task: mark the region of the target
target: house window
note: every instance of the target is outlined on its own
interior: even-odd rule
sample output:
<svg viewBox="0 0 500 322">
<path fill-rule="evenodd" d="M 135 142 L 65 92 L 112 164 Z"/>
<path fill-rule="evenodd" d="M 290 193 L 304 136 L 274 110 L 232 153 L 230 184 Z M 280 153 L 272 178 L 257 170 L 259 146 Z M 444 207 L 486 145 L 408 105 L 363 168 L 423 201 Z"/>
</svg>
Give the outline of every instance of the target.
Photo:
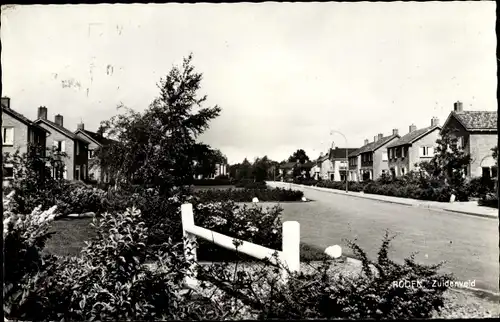
<svg viewBox="0 0 500 322">
<path fill-rule="evenodd" d="M 53 145 L 56 151 L 61 152 L 65 152 L 65 143 L 64 139 L 63 141 L 58 141 L 54 140 L 53 143 Z"/>
<path fill-rule="evenodd" d="M 87 177 L 87 169 L 85 163 L 83 166 L 82 174 L 82 178 L 84 181 Z"/>
<path fill-rule="evenodd" d="M 76 166 L 75 171 L 75 178 L 73 179 L 77 180 L 80 180 L 80 167 L 78 166 Z"/>
<path fill-rule="evenodd" d="M 404 175 L 405 175 L 406 169 L 405 171 L 405 167 L 402 167 L 401 170 L 401 174 Z"/>
<path fill-rule="evenodd" d="M 384 151 L 382 155 L 382 161 L 388 161 L 388 156 L 387 152 Z"/>
<path fill-rule="evenodd" d="M 77 140 L 75 143 L 76 143 L 76 155 L 80 155 L 80 144 Z"/>
<path fill-rule="evenodd" d="M 2 131 L 3 143 L 4 146 L 13 145 L 14 139 L 14 128 L 12 127 L 2 127 Z"/>
<path fill-rule="evenodd" d="M 485 179 L 490 179 L 491 177 L 491 172 L 489 167 L 482 167 L 482 177 Z"/>
<path fill-rule="evenodd" d="M 406 156 L 406 147 L 401 147 L 402 153 L 402 158 L 405 158 Z"/>
<path fill-rule="evenodd" d="M 10 179 L 14 177 L 13 166 L 12 164 L 4 164 L 3 167 L 3 178 L 6 179 Z"/>
<path fill-rule="evenodd" d="M 94 151 L 89 149 L 88 152 L 88 157 L 89 159 L 93 158 L 94 154 Z"/>
<path fill-rule="evenodd" d="M 420 156 L 422 157 L 426 157 L 431 156 L 434 154 L 433 150 L 435 150 L 431 147 L 424 146 L 420 147 Z"/>
<path fill-rule="evenodd" d="M 390 170 L 393 177 L 396 177 L 396 172 L 395 168 L 391 168 Z"/>
<path fill-rule="evenodd" d="M 498 177 L 498 173 L 497 168 L 498 167 L 494 166 L 491 169 L 491 174 L 492 178 L 496 178 Z"/>
</svg>

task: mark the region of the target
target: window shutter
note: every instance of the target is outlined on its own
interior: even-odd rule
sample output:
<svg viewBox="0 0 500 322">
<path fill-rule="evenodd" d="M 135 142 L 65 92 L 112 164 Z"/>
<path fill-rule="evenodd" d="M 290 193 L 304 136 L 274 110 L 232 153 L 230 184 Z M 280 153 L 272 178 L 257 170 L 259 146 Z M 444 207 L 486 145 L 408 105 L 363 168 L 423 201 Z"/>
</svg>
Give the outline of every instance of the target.
<svg viewBox="0 0 500 322">
<path fill-rule="evenodd" d="M 63 140 L 61 144 L 61 151 L 64 152 L 65 152 L 65 140 Z"/>
<path fill-rule="evenodd" d="M 67 179 L 67 168 L 65 164 L 63 172 L 63 178 L 66 179 Z"/>
</svg>

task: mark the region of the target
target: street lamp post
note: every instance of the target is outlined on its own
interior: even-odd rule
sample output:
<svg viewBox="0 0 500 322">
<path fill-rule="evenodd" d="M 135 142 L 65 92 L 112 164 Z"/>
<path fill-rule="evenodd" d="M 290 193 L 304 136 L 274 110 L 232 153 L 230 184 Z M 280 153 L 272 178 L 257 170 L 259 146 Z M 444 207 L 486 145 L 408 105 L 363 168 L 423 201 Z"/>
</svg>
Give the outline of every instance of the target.
<svg viewBox="0 0 500 322">
<path fill-rule="evenodd" d="M 340 132 L 335 130 L 331 130 L 330 135 L 334 134 L 335 133 L 339 134 L 344 138 L 346 146 L 345 148 L 346 150 L 346 168 L 345 173 L 346 189 L 346 193 L 348 193 L 348 156 L 348 143 L 346 138 L 344 134 Z"/>
</svg>

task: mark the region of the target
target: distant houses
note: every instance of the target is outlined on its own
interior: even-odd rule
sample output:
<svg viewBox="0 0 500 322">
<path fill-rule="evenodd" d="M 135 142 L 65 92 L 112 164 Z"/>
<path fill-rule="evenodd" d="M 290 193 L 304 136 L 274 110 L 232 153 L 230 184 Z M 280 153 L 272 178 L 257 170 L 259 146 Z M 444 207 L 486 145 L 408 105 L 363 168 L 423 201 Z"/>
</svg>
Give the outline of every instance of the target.
<svg viewBox="0 0 500 322">
<path fill-rule="evenodd" d="M 38 145 L 45 157 L 46 150 L 64 153 L 66 157 L 60 159 L 61 167 L 53 167 L 51 176 L 64 179 L 85 181 L 92 180 L 108 182 L 110 178 L 106 171 L 102 170 L 99 166 L 89 166 L 89 161 L 95 157 L 93 152 L 98 147 L 104 147 L 113 142 L 97 133 L 85 130 L 83 124 L 79 124 L 77 130 L 73 132 L 64 126 L 64 117 L 59 114 L 55 115 L 53 121 L 49 120 L 47 107 L 41 105 L 37 111 L 37 118 L 34 122 L 12 109 L 10 98 L 4 96 L 1 100 L 2 110 L 2 153 L 14 153 L 18 151 L 22 154 L 27 152 L 28 144 Z M 15 177 L 12 164 L 3 162 L 3 184 L 8 185 Z"/>
<path fill-rule="evenodd" d="M 55 115 L 54 121 L 50 121 L 47 117 L 48 111 L 46 107 L 42 106 L 38 108 L 38 119 L 34 122 L 51 133 L 46 138 L 46 147 L 50 149 L 53 148 L 60 152 L 64 152 L 68 157 L 63 159 L 64 167 L 61 174 L 60 172 L 54 173 L 55 176 L 69 180 L 88 180 L 88 141 L 76 135 L 68 129 L 64 127 L 63 116 L 59 114 Z"/>
<path fill-rule="evenodd" d="M 387 146 L 389 159 L 388 161 L 390 172 L 393 176 L 398 177 L 418 169 L 415 165 L 423 161 L 429 161 L 434 155 L 436 141 L 439 137 L 439 133 L 441 129 L 438 118 L 433 117 L 430 122 L 430 126 L 424 128 L 418 129 L 413 124 L 409 126 L 409 132 Z"/>
<path fill-rule="evenodd" d="M 385 136 L 381 133 L 375 136 L 372 142 L 369 142 L 366 138 L 363 146 L 349 155 L 349 179 L 352 181 L 358 181 L 375 180 L 389 171 L 387 150 L 387 146 L 396 140 L 400 138 L 397 129 L 393 129 L 392 135 Z"/>
<path fill-rule="evenodd" d="M 341 148 L 337 147 L 334 149 L 330 149 L 325 155 L 321 154 L 316 162 L 315 173 L 311 176 L 317 179 L 325 180 L 338 181 L 345 181 L 345 179 L 348 174 L 348 167 L 347 156 L 358 149 L 352 148 Z"/>
<path fill-rule="evenodd" d="M 467 170 L 467 177 L 477 177 L 481 176 L 490 177 L 497 177 L 497 168 L 493 158 L 491 149 L 498 145 L 498 120 L 496 111 L 464 111 L 462 102 L 455 102 L 453 111 L 451 112 L 443 125 L 441 132 L 448 131 L 451 135 L 458 139 L 457 143 L 460 148 L 464 149 L 466 153 L 470 154 L 472 160 Z"/>
<path fill-rule="evenodd" d="M 77 136 L 85 140 L 89 143 L 88 148 L 88 175 L 90 180 L 96 180 L 97 182 L 101 182 L 108 183 L 110 180 L 110 174 L 105 168 L 96 158 L 96 153 L 98 149 L 105 149 L 115 141 L 104 137 L 102 131 L 94 132 L 85 129 L 83 123 L 77 124 L 77 130 L 73 133 Z"/>
<path fill-rule="evenodd" d="M 22 154 L 27 152 L 28 145 L 31 144 L 40 148 L 40 153 L 45 156 L 46 137 L 51 133 L 44 128 L 33 122 L 21 114 L 13 110 L 10 105 L 10 98 L 4 97 L 1 98 L 2 118 L 2 154 L 6 153 L 13 154 L 18 151 Z M 6 186 L 14 179 L 14 169 L 13 164 L 3 162 L 2 166 L 3 170 L 3 185 Z"/>
</svg>

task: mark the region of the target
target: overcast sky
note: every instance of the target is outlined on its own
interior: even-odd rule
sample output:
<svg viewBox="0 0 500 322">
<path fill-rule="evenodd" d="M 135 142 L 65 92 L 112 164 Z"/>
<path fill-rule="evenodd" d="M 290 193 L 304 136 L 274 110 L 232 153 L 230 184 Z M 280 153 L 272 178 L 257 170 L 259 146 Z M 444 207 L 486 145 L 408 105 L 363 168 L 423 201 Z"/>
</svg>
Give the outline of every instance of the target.
<svg viewBox="0 0 500 322">
<path fill-rule="evenodd" d="M 208 105 L 220 105 L 222 113 L 200 139 L 225 153 L 231 163 L 266 155 L 280 162 L 301 147 L 314 159 L 334 141 L 338 147 L 345 147 L 344 138 L 329 133 L 332 129 L 345 133 L 350 147 L 361 147 L 365 138 L 371 139 L 380 132 L 387 136 L 396 128 L 404 135 L 413 122 L 418 128 L 428 126 L 435 115 L 443 124 L 456 101 L 461 100 L 466 110 L 497 110 L 495 1 L 468 2 L 320 3 L 201 4 L 127 5 L 19 6 L 2 12 L 1 24 L 3 96 L 10 96 L 12 108 L 32 119 L 36 118 L 38 105 L 46 106 L 51 120 L 57 112 L 64 116 L 64 125 L 73 131 L 82 119 L 87 129 L 96 131 L 100 121 L 115 116 L 119 102 L 138 111 L 144 110 L 158 93 L 156 83 L 187 55 L 193 51 L 195 68 L 204 75 L 201 94 L 208 94 Z"/>
</svg>

